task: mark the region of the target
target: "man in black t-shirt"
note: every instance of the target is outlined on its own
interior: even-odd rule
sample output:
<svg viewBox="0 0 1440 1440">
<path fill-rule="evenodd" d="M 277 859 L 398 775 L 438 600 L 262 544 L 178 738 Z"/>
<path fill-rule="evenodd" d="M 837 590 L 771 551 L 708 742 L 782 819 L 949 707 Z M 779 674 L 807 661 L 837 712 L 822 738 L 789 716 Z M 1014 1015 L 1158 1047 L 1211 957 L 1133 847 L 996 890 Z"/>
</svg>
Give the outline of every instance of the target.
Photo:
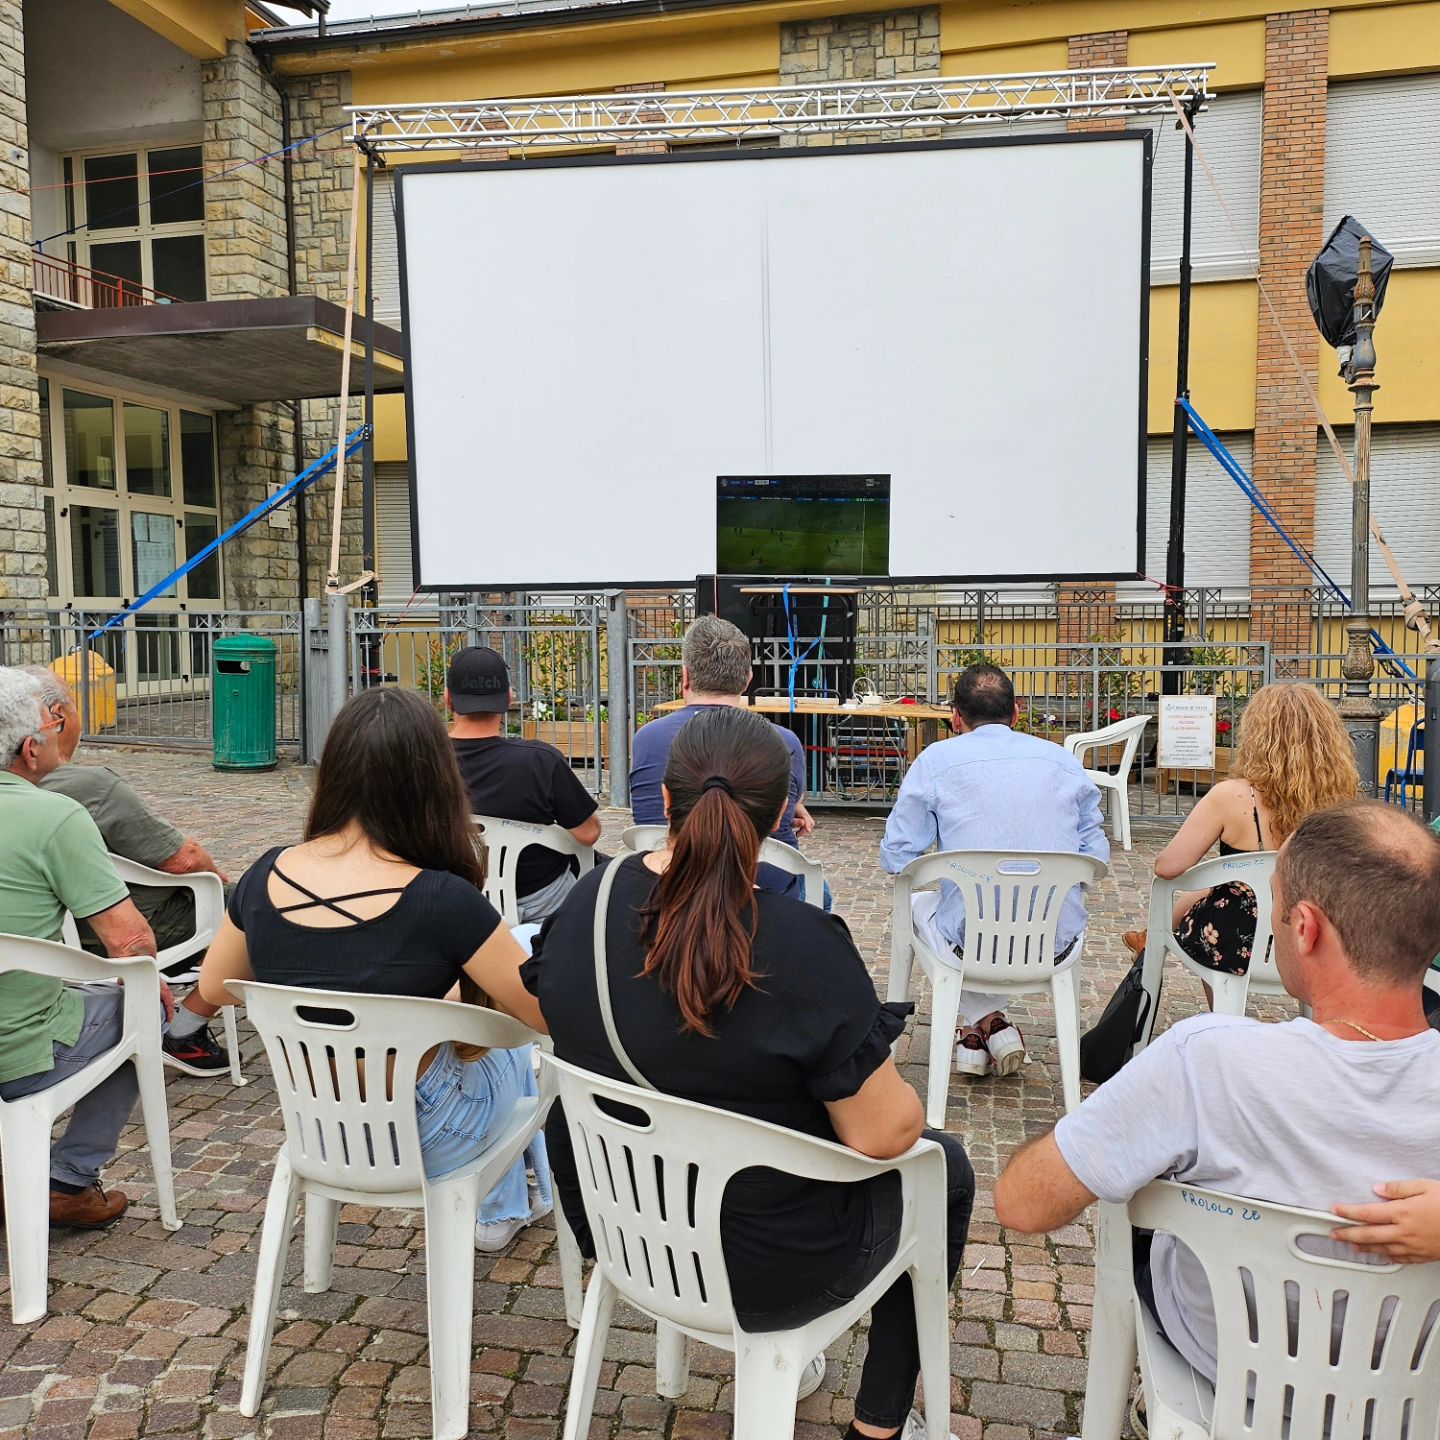
<svg viewBox="0 0 1440 1440">
<path fill-rule="evenodd" d="M 576 777 L 566 758 L 557 748 L 544 742 L 504 735 L 505 716 L 514 700 L 505 660 L 492 648 L 475 646 L 460 650 L 450 662 L 445 700 L 455 716 L 450 735 L 474 813 L 534 824 L 559 824 L 581 844 L 594 845 L 601 833 L 596 801 Z M 518 914 L 522 923 L 540 923 L 555 911 L 577 879 L 572 859 L 535 844 L 524 851 L 517 865 Z"/>
</svg>

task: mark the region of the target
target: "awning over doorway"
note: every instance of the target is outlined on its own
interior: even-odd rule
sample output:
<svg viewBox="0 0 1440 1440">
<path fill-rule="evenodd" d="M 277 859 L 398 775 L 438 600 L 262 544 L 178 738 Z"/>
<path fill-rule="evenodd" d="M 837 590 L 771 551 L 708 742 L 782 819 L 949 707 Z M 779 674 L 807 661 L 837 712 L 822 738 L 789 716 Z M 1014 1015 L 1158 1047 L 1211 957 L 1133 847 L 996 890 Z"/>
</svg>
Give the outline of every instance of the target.
<svg viewBox="0 0 1440 1440">
<path fill-rule="evenodd" d="M 238 405 L 275 400 L 333 397 L 339 394 L 344 330 L 344 308 L 314 296 L 165 304 L 86 310 L 38 310 L 36 317 L 40 357 L 66 361 L 153 386 L 209 396 Z M 402 339 L 398 331 L 376 323 L 374 369 L 377 393 L 403 389 Z M 357 316 L 352 330 L 351 395 L 363 392 L 364 322 Z"/>
</svg>

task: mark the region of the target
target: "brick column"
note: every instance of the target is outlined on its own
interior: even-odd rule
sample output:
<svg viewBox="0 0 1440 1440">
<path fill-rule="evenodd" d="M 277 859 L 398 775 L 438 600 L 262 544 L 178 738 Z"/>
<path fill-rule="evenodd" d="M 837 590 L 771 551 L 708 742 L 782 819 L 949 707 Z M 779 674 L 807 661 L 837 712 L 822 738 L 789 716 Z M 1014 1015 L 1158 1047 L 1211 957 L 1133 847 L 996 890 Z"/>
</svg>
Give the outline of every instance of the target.
<svg viewBox="0 0 1440 1440">
<path fill-rule="evenodd" d="M 1311 383 L 1318 366 L 1318 336 L 1308 309 L 1303 274 L 1322 242 L 1328 45 L 1328 10 L 1306 10 L 1267 17 L 1260 207 L 1260 274 Z M 1304 545 L 1313 543 L 1317 418 L 1270 309 L 1260 299 L 1253 476 L 1288 531 Z M 1264 590 L 1312 584 L 1310 574 L 1258 513 L 1251 513 L 1252 640 L 1266 639 L 1281 650 L 1306 650 L 1309 642 L 1309 608 L 1294 602 L 1265 604 Z"/>
<path fill-rule="evenodd" d="M 23 27 L 21 0 L 0 0 L 0 328 L 4 337 L 0 344 L 0 538 L 0 604 L 43 605 L 46 598 L 41 448 L 38 397 L 31 241 Z"/>
<path fill-rule="evenodd" d="M 616 156 L 655 154 L 667 154 L 671 148 L 669 142 L 655 137 L 617 144 Z M 664 92 L 665 84 L 657 81 L 628 84 L 615 87 L 615 94 L 635 94 Z M 663 117 L 660 111 L 643 111 L 638 112 L 638 120 L 643 123 L 655 123 Z"/>
<path fill-rule="evenodd" d="M 1084 643 L 1096 638 L 1109 639 L 1117 636 L 1119 628 L 1114 584 L 1092 585 L 1080 587 L 1061 583 L 1057 591 L 1057 640 Z M 1073 70 L 1122 66 L 1128 62 L 1128 31 L 1109 31 L 1071 37 L 1069 43 L 1068 68 Z M 1092 133 L 1122 130 L 1126 127 L 1123 118 L 1076 117 L 1068 121 L 1067 128 L 1074 133 Z"/>
</svg>

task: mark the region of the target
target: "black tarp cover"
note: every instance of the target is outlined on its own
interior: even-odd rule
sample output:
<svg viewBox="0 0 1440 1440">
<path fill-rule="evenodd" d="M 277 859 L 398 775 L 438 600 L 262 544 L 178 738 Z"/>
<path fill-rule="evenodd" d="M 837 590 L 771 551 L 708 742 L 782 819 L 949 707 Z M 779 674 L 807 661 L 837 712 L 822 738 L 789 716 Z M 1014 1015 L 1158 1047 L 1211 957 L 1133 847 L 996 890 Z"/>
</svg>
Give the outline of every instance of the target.
<svg viewBox="0 0 1440 1440">
<path fill-rule="evenodd" d="M 1332 347 L 1353 345 L 1356 337 L 1353 313 L 1354 291 L 1359 268 L 1360 241 L 1370 234 L 1353 216 L 1346 215 L 1338 224 L 1307 272 L 1306 283 L 1310 307 L 1320 333 Z M 1372 237 L 1372 269 L 1375 285 L 1375 314 L 1379 315 L 1393 262 L 1392 254 Z"/>
</svg>

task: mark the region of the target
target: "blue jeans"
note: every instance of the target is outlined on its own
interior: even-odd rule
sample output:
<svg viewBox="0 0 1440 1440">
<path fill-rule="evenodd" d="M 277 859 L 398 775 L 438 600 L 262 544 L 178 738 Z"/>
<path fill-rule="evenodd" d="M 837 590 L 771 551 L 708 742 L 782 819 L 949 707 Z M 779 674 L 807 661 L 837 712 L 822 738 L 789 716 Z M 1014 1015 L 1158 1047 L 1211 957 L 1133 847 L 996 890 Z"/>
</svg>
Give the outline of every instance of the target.
<svg viewBox="0 0 1440 1440">
<path fill-rule="evenodd" d="M 537 1095 L 537 1086 L 532 1064 L 532 1045 L 512 1050 L 493 1050 L 477 1061 L 462 1061 L 446 1042 L 416 1084 L 416 1113 L 427 1178 L 439 1180 L 473 1161 L 492 1145 L 520 1099 Z M 483 1223 L 529 1218 L 530 1208 L 526 1176 L 527 1165 L 534 1171 L 541 1198 L 548 1205 L 552 1200 L 550 1171 L 543 1134 L 538 1132 L 524 1156 L 515 1162 L 481 1204 L 478 1219 Z"/>
<path fill-rule="evenodd" d="M 101 1169 L 114 1158 L 120 1135 L 138 1099 L 138 1083 L 133 1064 L 126 1062 L 75 1103 L 65 1134 L 51 1145 L 50 1168 L 51 1180 L 83 1187 L 97 1182 Z M 117 985 L 79 987 L 84 1003 L 84 1019 L 75 1046 L 53 1045 L 54 1065 L 50 1070 L 0 1083 L 0 1098 L 12 1100 L 35 1094 L 71 1078 L 99 1056 L 115 1048 L 123 1033 L 123 992 Z"/>
</svg>

